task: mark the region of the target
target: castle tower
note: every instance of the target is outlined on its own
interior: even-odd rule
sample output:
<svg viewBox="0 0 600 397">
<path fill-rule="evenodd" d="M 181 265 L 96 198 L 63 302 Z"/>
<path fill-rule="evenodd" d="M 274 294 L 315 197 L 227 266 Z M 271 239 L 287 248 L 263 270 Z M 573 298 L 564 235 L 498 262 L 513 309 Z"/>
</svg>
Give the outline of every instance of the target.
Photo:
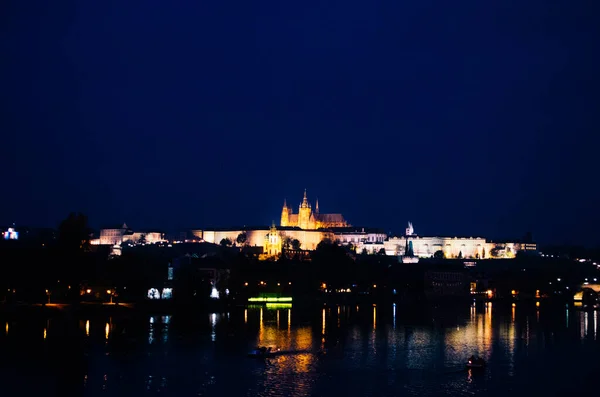
<svg viewBox="0 0 600 397">
<path fill-rule="evenodd" d="M 302 204 L 299 206 L 298 223 L 298 227 L 302 229 L 309 229 L 309 226 L 311 214 L 311 207 L 308 202 L 306 190 L 305 188 Z"/>
<path fill-rule="evenodd" d="M 269 233 L 265 237 L 263 248 L 263 253 L 269 256 L 274 256 L 279 255 L 282 251 L 282 240 L 280 235 L 276 228 L 275 224 L 273 221 Z"/>
<path fill-rule="evenodd" d="M 289 226 L 289 220 L 290 210 L 287 206 L 286 200 L 284 199 L 283 209 L 282 210 L 281 217 L 280 226 L 285 227 Z"/>
</svg>

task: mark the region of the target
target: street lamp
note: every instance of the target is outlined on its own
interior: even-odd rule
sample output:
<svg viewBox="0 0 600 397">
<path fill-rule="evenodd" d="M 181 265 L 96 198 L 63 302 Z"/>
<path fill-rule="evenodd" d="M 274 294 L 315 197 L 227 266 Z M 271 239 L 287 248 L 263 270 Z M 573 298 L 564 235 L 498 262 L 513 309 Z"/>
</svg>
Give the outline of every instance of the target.
<svg viewBox="0 0 600 397">
<path fill-rule="evenodd" d="M 48 300 L 47 304 L 48 303 L 50 303 L 50 298 L 51 294 L 49 290 L 47 289 L 46 288 L 45 292 L 47 296 Z"/>
</svg>

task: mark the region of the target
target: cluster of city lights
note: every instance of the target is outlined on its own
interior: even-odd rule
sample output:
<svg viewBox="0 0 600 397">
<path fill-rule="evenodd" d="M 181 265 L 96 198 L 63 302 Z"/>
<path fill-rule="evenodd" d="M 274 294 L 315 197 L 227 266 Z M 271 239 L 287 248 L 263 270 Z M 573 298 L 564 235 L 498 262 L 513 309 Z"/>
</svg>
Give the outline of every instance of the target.
<svg viewBox="0 0 600 397">
<path fill-rule="evenodd" d="M 288 302 L 292 302 L 292 297 L 250 297 L 252 298 L 248 298 L 248 302 L 260 302 L 271 303 Z"/>
</svg>

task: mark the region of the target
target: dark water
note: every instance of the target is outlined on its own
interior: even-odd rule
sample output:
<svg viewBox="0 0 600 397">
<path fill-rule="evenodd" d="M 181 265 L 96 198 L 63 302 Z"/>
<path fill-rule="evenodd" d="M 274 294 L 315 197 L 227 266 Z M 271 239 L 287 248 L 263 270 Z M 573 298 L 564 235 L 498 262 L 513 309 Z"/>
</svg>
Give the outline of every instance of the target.
<svg viewBox="0 0 600 397">
<path fill-rule="evenodd" d="M 600 351 L 598 313 L 569 310 L 565 306 L 537 307 L 533 304 L 481 303 L 452 308 L 434 308 L 408 312 L 391 305 L 336 306 L 306 311 L 286 307 L 242 308 L 226 313 L 161 316 L 120 315 L 111 317 L 73 318 L 63 313 L 48 319 L 33 317 L 2 319 L 0 334 L 0 396 L 45 395 L 126 396 L 143 395 L 214 396 L 385 396 L 418 395 L 422 396 L 521 395 L 569 396 L 579 392 L 593 390 L 600 380 Z M 266 360 L 247 358 L 248 350 L 260 344 L 277 346 L 292 353 Z M 472 354 L 483 356 L 490 364 L 484 372 L 474 373 L 464 369 L 465 360 Z M 324 345 L 328 347 L 327 354 L 319 354 Z"/>
</svg>

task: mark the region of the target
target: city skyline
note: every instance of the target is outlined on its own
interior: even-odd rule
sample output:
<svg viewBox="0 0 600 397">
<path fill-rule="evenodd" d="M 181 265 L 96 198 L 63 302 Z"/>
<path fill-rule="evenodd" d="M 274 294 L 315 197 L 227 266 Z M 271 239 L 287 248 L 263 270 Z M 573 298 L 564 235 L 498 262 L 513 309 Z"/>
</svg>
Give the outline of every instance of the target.
<svg viewBox="0 0 600 397">
<path fill-rule="evenodd" d="M 279 218 L 283 198 L 293 199 L 306 188 L 318 196 L 322 211 L 346 214 L 351 224 L 369 224 L 395 231 L 411 219 L 422 230 L 446 234 L 504 236 L 532 232 L 539 241 L 597 246 L 600 241 L 599 185 L 595 181 L 596 149 L 600 144 L 597 115 L 600 60 L 594 51 L 600 32 L 589 3 L 561 1 L 549 8 L 535 3 L 504 4 L 469 2 L 457 4 L 436 0 L 432 3 L 367 4 L 354 2 L 319 4 L 318 11 L 309 5 L 281 4 L 276 7 L 210 3 L 179 4 L 105 3 L 101 5 L 68 2 L 52 3 L 39 12 L 20 2 L 7 3 L 0 45 L 4 55 L 0 68 L 0 129 L 2 133 L 3 193 L 0 197 L 0 224 L 54 226 L 72 211 L 85 212 L 95 228 L 106 222 L 175 230 L 214 224 L 263 224 Z"/>
</svg>

